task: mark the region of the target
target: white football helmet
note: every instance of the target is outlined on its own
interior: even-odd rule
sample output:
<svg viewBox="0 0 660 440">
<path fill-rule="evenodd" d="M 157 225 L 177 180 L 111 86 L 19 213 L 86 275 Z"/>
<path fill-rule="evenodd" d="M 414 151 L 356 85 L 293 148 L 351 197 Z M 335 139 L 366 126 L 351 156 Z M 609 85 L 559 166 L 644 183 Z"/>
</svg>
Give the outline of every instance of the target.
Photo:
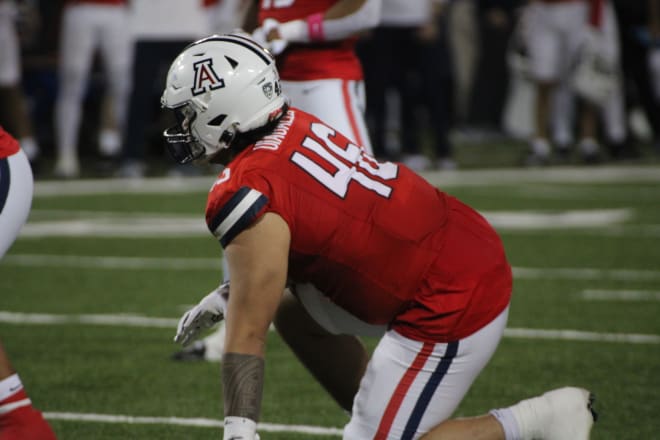
<svg viewBox="0 0 660 440">
<path fill-rule="evenodd" d="M 169 128 L 163 133 L 170 154 L 178 163 L 204 163 L 221 150 L 228 148 L 238 133 L 243 133 L 263 126 L 281 116 L 286 100 L 281 91 L 279 76 L 273 56 L 246 35 L 240 34 L 211 35 L 191 44 L 179 54 L 170 67 L 161 101 L 163 107 L 174 110 L 178 125 Z"/>
</svg>

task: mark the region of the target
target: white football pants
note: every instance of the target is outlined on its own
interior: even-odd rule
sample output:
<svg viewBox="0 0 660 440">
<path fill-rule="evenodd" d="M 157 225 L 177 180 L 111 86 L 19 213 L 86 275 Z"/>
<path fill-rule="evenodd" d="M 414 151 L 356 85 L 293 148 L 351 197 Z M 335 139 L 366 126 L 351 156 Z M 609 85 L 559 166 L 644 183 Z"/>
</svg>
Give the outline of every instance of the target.
<svg viewBox="0 0 660 440">
<path fill-rule="evenodd" d="M 363 440 L 370 439 L 407 440 L 416 439 L 450 417 L 461 401 L 478 375 L 490 360 L 498 345 L 507 322 L 508 307 L 493 321 L 475 333 L 461 340 L 449 343 L 426 343 L 409 339 L 392 330 L 388 331 L 380 341 L 370 361 L 353 404 L 352 417 L 344 430 L 343 440 Z"/>
<path fill-rule="evenodd" d="M 300 81 L 281 81 L 283 91 L 291 100 L 291 105 L 312 114 L 353 141 L 358 145 L 364 147 L 369 154 L 373 153 L 366 123 L 364 117 L 366 102 L 364 82 L 360 81 L 336 79 L 321 79 L 323 80 Z"/>
<path fill-rule="evenodd" d="M 33 177 L 31 168 L 27 157 L 23 151 L 19 149 L 19 152 L 4 159 L 0 159 L 0 257 L 1 259 L 17 237 L 21 228 L 26 221 L 31 207 L 33 191 Z"/>
<path fill-rule="evenodd" d="M 131 85 L 132 41 L 128 30 L 129 14 L 128 7 L 111 5 L 82 3 L 66 5 L 63 14 L 60 47 L 59 73 L 60 87 L 57 100 L 55 118 L 58 150 L 60 154 L 74 154 L 77 149 L 78 135 L 82 112 L 82 104 L 95 52 L 100 49 L 106 81 L 112 101 L 114 121 L 121 130 L 127 111 L 127 105 Z"/>
</svg>

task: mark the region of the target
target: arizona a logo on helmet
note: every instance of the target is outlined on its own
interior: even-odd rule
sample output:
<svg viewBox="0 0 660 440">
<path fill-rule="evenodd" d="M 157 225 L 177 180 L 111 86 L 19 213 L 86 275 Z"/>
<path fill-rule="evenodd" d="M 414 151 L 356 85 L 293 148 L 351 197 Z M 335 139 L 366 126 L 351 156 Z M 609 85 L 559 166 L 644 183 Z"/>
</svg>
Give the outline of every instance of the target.
<svg viewBox="0 0 660 440">
<path fill-rule="evenodd" d="M 207 91 L 214 90 L 225 87 L 224 80 L 218 76 L 213 67 L 213 59 L 208 58 L 194 63 L 193 66 L 195 74 L 194 83 L 192 90 L 193 97 L 199 95 Z"/>
</svg>

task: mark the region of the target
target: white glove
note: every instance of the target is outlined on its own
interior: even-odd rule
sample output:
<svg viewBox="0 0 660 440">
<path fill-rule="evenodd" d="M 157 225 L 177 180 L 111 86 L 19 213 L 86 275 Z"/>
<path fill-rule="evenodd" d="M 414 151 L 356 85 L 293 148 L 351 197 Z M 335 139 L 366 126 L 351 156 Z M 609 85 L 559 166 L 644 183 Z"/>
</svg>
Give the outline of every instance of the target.
<svg viewBox="0 0 660 440">
<path fill-rule="evenodd" d="M 253 31 L 252 38 L 258 43 L 269 51 L 274 57 L 280 54 L 285 50 L 288 45 L 288 41 L 284 39 L 279 38 L 269 41 L 267 40 L 268 34 L 275 29 L 279 35 L 280 33 L 280 24 L 277 20 L 270 18 L 264 20 L 263 25 Z"/>
<path fill-rule="evenodd" d="M 573 73 L 572 84 L 574 89 L 578 95 L 596 105 L 603 105 L 617 86 L 618 74 L 618 68 L 615 61 L 605 49 L 603 45 L 603 38 L 602 33 L 595 29 L 587 29 L 585 33 L 582 47 L 577 64 Z"/>
<path fill-rule="evenodd" d="M 178 323 L 177 330 L 174 341 L 185 346 L 198 337 L 200 332 L 211 327 L 224 318 L 229 292 L 229 282 L 225 282 L 207 295 L 195 306 L 187 311 L 181 318 Z"/>
</svg>

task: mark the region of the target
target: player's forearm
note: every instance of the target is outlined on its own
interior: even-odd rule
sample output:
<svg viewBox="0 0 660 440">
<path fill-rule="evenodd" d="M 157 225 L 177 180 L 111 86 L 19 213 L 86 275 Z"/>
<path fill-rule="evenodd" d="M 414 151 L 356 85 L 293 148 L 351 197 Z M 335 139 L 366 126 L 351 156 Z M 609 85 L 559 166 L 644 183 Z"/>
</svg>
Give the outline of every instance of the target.
<svg viewBox="0 0 660 440">
<path fill-rule="evenodd" d="M 222 366 L 222 375 L 224 398 L 224 417 L 243 417 L 257 422 L 260 415 L 264 377 L 264 360 L 262 356 L 238 353 L 228 352 L 223 355 Z"/>
<path fill-rule="evenodd" d="M 355 34 L 375 27 L 380 22 L 381 8 L 381 0 L 342 0 L 323 13 L 313 14 L 303 19 L 284 23 L 280 27 L 281 38 L 291 42 L 301 42 L 328 41 L 337 40 L 349 37 Z"/>
</svg>

